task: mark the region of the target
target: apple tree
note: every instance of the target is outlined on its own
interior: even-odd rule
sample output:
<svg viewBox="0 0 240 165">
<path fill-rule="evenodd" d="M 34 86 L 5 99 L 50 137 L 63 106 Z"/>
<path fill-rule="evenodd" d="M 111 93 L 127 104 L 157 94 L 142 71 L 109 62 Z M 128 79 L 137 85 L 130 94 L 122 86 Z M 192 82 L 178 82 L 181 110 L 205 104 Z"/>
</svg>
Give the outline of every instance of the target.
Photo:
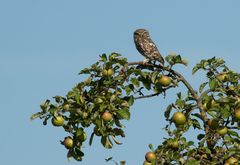
<svg viewBox="0 0 240 165">
<path fill-rule="evenodd" d="M 207 81 L 202 83 L 198 89 L 194 89 L 191 84 L 187 81 L 183 75 L 174 69 L 174 65 L 187 65 L 187 62 L 180 55 L 170 54 L 164 59 L 168 62 L 164 66 L 155 62 L 129 62 L 119 54 L 115 53 L 111 53 L 108 57 L 106 54 L 101 55 L 99 60 L 91 66 L 80 71 L 80 75 L 85 75 L 86 79 L 75 86 L 64 96 L 55 96 L 51 101 L 47 100 L 40 105 L 41 111 L 33 115 L 31 119 L 39 118 L 43 120 L 43 124 L 47 125 L 49 120 L 53 126 L 62 128 L 70 135 L 62 139 L 61 144 L 65 146 L 68 158 L 72 157 L 79 162 L 84 158 L 84 153 L 82 147 L 87 140 L 90 146 L 95 136 L 100 137 L 102 146 L 108 149 L 112 148 L 114 144 L 122 144 L 118 139 L 126 137 L 124 131 L 125 127 L 121 124 L 123 120 L 130 120 L 131 113 L 130 108 L 136 99 L 143 99 L 151 97 L 161 97 L 167 94 L 168 90 L 172 88 L 177 88 L 181 82 L 186 88 L 186 90 L 176 94 L 176 100 L 165 107 L 164 117 L 168 123 L 164 128 L 168 135 L 162 140 L 163 142 L 157 146 L 149 145 L 149 152 L 146 153 L 144 165 L 168 164 L 182 164 L 186 165 L 211 164 L 217 165 L 223 164 L 227 165 L 240 163 L 240 138 L 239 134 L 240 124 L 240 74 L 229 69 L 225 64 L 224 60 L 219 58 L 214 58 L 201 60 L 192 70 L 192 75 L 201 70 L 206 73 Z M 185 135 L 190 129 L 196 131 L 197 137 L 194 141 L 188 141 Z M 86 129 L 93 128 L 92 133 L 90 137 L 86 137 Z"/>
</svg>

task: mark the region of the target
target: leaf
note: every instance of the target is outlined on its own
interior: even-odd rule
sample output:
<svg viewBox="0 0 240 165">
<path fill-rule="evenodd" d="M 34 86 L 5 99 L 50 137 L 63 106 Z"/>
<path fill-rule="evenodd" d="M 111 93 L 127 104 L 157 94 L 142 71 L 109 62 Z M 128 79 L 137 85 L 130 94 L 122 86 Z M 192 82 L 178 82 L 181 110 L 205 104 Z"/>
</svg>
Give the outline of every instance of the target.
<svg viewBox="0 0 240 165">
<path fill-rule="evenodd" d="M 129 106 L 132 106 L 134 102 L 134 96 L 132 94 L 129 98 L 128 96 L 127 102 L 128 101 Z"/>
<path fill-rule="evenodd" d="M 151 79 L 152 83 L 155 83 L 158 75 L 160 73 L 158 72 L 153 72 L 151 76 Z"/>
<path fill-rule="evenodd" d="M 195 114 L 191 114 L 191 115 L 196 117 L 202 120 L 202 118 L 200 114 L 198 113 L 193 113 Z"/>
<path fill-rule="evenodd" d="M 214 79 L 210 79 L 209 82 L 209 86 L 212 91 L 215 90 L 215 89 L 217 85 L 217 81 Z"/>
<path fill-rule="evenodd" d="M 168 106 L 165 111 L 164 114 L 164 115 L 167 120 L 169 120 L 169 117 L 172 109 L 172 105 L 168 105 Z"/>
<path fill-rule="evenodd" d="M 121 55 L 116 53 L 112 53 L 109 55 L 109 59 L 112 60 L 116 58 L 117 57 L 121 56 Z"/>
<path fill-rule="evenodd" d="M 197 138 L 199 141 L 203 139 L 205 136 L 205 134 L 199 134 L 197 137 Z"/>
<path fill-rule="evenodd" d="M 117 120 L 114 120 L 116 125 L 121 128 L 125 128 L 126 127 L 122 124 L 121 124 L 120 120 L 116 119 Z"/>
<path fill-rule="evenodd" d="M 192 71 L 192 75 L 194 75 L 200 68 L 201 70 L 201 65 L 199 64 L 197 64 L 197 65 L 193 67 Z"/>
<path fill-rule="evenodd" d="M 188 146 L 190 146 L 194 145 L 194 142 L 193 141 L 189 141 L 188 144 Z"/>
<path fill-rule="evenodd" d="M 130 114 L 129 109 L 125 108 L 124 109 L 118 110 L 117 113 L 120 118 L 123 119 L 129 120 L 130 118 Z"/>
<path fill-rule="evenodd" d="M 223 118 L 226 119 L 231 116 L 230 107 L 227 103 L 223 109 L 222 108 L 220 112 Z"/>
<path fill-rule="evenodd" d="M 106 62 L 107 60 L 107 55 L 106 54 L 102 54 L 100 57 L 100 61 Z"/>
<path fill-rule="evenodd" d="M 181 93 L 180 91 L 178 94 L 177 92 L 177 96 L 180 100 L 182 98 Z"/>
<path fill-rule="evenodd" d="M 73 151 L 71 150 L 69 150 L 67 154 L 67 158 L 69 162 L 70 160 L 73 156 Z"/>
<path fill-rule="evenodd" d="M 75 153 L 76 151 L 77 156 L 82 157 L 84 156 L 84 153 L 79 149 L 81 148 L 75 148 Z"/>
<path fill-rule="evenodd" d="M 126 163 L 126 161 L 120 161 L 120 165 L 125 165 Z"/>
<path fill-rule="evenodd" d="M 131 78 L 131 80 L 130 80 L 132 84 L 136 86 L 137 87 L 139 87 L 140 86 L 139 81 L 137 78 Z"/>
<path fill-rule="evenodd" d="M 151 89 L 151 81 L 149 79 L 145 78 L 142 77 L 140 81 L 142 81 L 143 84 L 146 89 L 149 90 Z"/>
<path fill-rule="evenodd" d="M 40 105 L 40 107 L 43 113 L 46 113 L 47 111 L 48 105 L 49 107 L 50 100 L 46 100 L 45 102 Z"/>
<path fill-rule="evenodd" d="M 240 138 L 240 135 L 239 137 L 238 132 L 234 131 L 229 129 L 228 132 L 230 135 Z"/>
<path fill-rule="evenodd" d="M 89 144 L 91 146 L 93 141 L 94 135 L 94 133 L 92 133 L 90 137 Z"/>
<path fill-rule="evenodd" d="M 118 128 L 114 128 L 113 131 L 116 136 L 120 136 L 119 135 L 122 137 L 125 137 L 124 131 L 123 130 Z"/>
<path fill-rule="evenodd" d="M 129 94 L 133 91 L 132 90 L 129 86 L 128 84 L 125 88 L 126 94 L 129 95 L 131 95 Z"/>
<path fill-rule="evenodd" d="M 180 99 L 177 99 L 175 104 L 179 107 L 182 108 L 183 108 L 183 107 L 185 103 L 185 101 Z"/>
<path fill-rule="evenodd" d="M 113 159 L 113 157 L 110 157 L 106 159 L 105 158 L 106 162 L 107 162 Z"/>
<path fill-rule="evenodd" d="M 185 165 L 199 165 L 200 163 L 201 162 L 194 159 L 188 159 Z"/>
<path fill-rule="evenodd" d="M 119 141 L 113 136 L 111 136 L 113 140 L 116 144 L 120 145 L 123 144 Z"/>
<path fill-rule="evenodd" d="M 99 128 L 101 128 L 101 120 L 100 119 L 96 119 L 94 123 L 95 123 L 95 125 Z"/>
<path fill-rule="evenodd" d="M 202 83 L 199 88 L 199 91 L 201 94 L 204 88 L 208 83 L 206 82 L 204 83 Z"/>
<path fill-rule="evenodd" d="M 109 149 L 113 147 L 113 145 L 108 136 L 102 136 L 101 141 L 102 144 L 105 148 Z"/>
<path fill-rule="evenodd" d="M 153 146 L 154 145 L 150 144 L 148 146 L 150 150 L 154 151 Z"/>
<path fill-rule="evenodd" d="M 44 114 L 42 112 L 38 112 L 34 114 L 29 118 L 32 120 L 33 120 L 42 116 Z"/>
<path fill-rule="evenodd" d="M 194 129 L 199 128 L 197 129 L 201 129 L 201 126 L 199 122 L 197 121 L 199 120 L 193 119 L 192 118 L 192 122 Z"/>
<path fill-rule="evenodd" d="M 208 114 L 214 118 L 216 118 L 216 113 L 213 111 L 207 111 Z"/>
</svg>

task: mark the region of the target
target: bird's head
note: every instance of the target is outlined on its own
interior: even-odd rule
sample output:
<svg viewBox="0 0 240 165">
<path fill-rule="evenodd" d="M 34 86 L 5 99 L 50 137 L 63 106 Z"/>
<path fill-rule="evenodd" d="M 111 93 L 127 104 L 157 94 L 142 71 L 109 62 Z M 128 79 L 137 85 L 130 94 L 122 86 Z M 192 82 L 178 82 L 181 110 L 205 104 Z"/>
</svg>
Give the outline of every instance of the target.
<svg viewBox="0 0 240 165">
<path fill-rule="evenodd" d="M 149 37 L 149 32 L 145 29 L 138 29 L 134 31 L 134 38 L 137 37 L 145 37 L 143 38 Z"/>
</svg>

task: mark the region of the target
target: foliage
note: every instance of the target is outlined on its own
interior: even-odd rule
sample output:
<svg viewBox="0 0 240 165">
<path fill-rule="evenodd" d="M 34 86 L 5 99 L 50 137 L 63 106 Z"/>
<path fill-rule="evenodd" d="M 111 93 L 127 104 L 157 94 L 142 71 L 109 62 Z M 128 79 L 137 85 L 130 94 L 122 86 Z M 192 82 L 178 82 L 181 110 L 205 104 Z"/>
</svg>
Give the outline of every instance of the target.
<svg viewBox="0 0 240 165">
<path fill-rule="evenodd" d="M 224 60 L 214 57 L 207 60 L 203 60 L 194 67 L 192 71 L 193 74 L 201 70 L 205 72 L 207 77 L 207 81 L 202 83 L 197 92 L 182 75 L 173 69 L 175 65 L 180 64 L 187 65 L 187 62 L 181 56 L 172 53 L 165 58 L 169 65 L 165 66 L 155 63 L 129 62 L 116 53 L 112 53 L 108 56 L 105 54 L 101 55 L 99 60 L 88 68 L 81 70 L 80 75 L 88 75 L 86 80 L 77 84 L 65 97 L 59 96 L 55 96 L 52 104 L 49 99 L 40 105 L 41 111 L 33 115 L 32 119 L 38 118 L 43 119 L 43 124 L 46 125 L 49 119 L 55 119 L 60 116 L 64 118 L 64 123 L 57 124 L 70 134 L 68 138 L 73 139 L 74 146 L 68 149 L 68 158 L 72 157 L 77 160 L 81 161 L 84 155 L 82 147 L 86 139 L 86 129 L 90 127 L 94 128 L 88 142 L 91 146 L 94 136 L 99 136 L 104 147 L 109 149 L 113 147 L 113 143 L 122 144 L 116 137 L 125 137 L 124 130 L 123 120 L 129 120 L 131 116 L 130 107 L 136 99 L 142 99 L 166 94 L 169 89 L 177 87 L 179 83 L 183 83 L 187 89 L 186 94 L 178 93 L 176 101 L 168 106 L 165 111 L 165 117 L 169 124 L 166 125 L 165 130 L 169 136 L 164 139 L 163 143 L 154 148 L 151 144 L 149 147 L 155 159 L 150 162 L 147 158 L 145 163 L 154 164 L 184 164 L 188 165 L 201 164 L 223 164 L 227 162 L 229 158 L 235 158 L 239 163 L 240 157 L 240 143 L 239 136 L 240 122 L 239 115 L 237 116 L 240 105 L 240 86 L 239 84 L 240 74 L 229 69 L 225 64 Z M 191 129 L 199 130 L 196 141 L 188 141 L 183 135 Z M 173 117 L 176 112 L 181 116 L 178 122 L 178 117 Z M 210 123 L 214 120 L 216 126 Z M 164 84 L 162 77 L 167 80 Z"/>
</svg>

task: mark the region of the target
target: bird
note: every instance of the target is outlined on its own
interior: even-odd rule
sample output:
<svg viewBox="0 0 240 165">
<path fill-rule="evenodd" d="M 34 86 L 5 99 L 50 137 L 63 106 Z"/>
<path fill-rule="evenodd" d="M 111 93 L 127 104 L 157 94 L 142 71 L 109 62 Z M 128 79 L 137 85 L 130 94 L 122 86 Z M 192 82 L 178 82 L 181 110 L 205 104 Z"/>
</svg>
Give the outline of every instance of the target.
<svg viewBox="0 0 240 165">
<path fill-rule="evenodd" d="M 134 39 L 134 41 L 136 48 L 140 54 L 144 56 L 146 59 L 145 58 L 144 62 L 148 62 L 154 60 L 160 62 L 163 66 L 164 64 L 164 59 L 157 48 L 156 44 L 154 43 L 150 37 L 148 30 L 144 29 L 138 29 L 136 30 L 135 30 L 133 35 Z"/>
</svg>

